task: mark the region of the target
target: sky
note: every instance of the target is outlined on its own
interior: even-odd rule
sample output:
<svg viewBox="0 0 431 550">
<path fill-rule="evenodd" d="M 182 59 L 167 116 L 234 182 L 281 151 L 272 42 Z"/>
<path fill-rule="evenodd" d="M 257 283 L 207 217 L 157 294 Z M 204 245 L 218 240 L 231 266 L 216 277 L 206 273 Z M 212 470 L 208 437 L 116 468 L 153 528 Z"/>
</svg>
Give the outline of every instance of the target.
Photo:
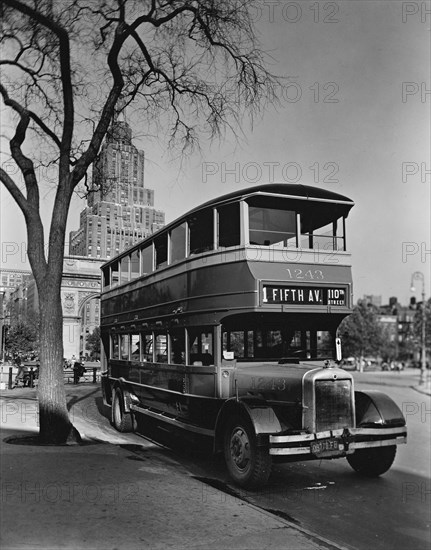
<svg viewBox="0 0 431 550">
<path fill-rule="evenodd" d="M 170 222 L 192 208 L 215 197 L 242 188 L 273 182 L 313 185 L 346 195 L 356 203 L 347 220 L 348 247 L 351 252 L 355 302 L 365 294 L 381 295 L 385 304 L 394 295 L 405 305 L 413 294 L 420 300 L 421 284 L 416 284 L 416 293 L 410 291 L 412 273 L 419 271 L 424 274 L 426 296 L 430 296 L 431 235 L 430 224 L 431 196 L 430 121 L 431 103 L 430 46 L 431 2 L 404 2 L 396 0 L 354 0 L 330 2 L 301 0 L 294 2 L 262 0 L 254 16 L 263 48 L 272 58 L 271 72 L 290 78 L 282 106 L 269 108 L 251 124 L 245 117 L 240 142 L 227 134 L 220 142 L 201 142 L 201 150 L 182 162 L 172 157 L 162 144 L 136 138 L 135 145 L 146 153 L 146 187 L 155 189 L 155 207 L 166 212 L 166 221 Z M 26 236 L 23 217 L 5 190 L 1 188 L 1 222 L 2 268 L 28 269 L 25 253 Z M 68 220 L 68 231 L 79 228 L 79 212 L 86 204 L 75 197 Z M 137 137 L 140 133 L 139 120 L 129 121 Z M 47 211 L 52 188 L 45 193 Z"/>
</svg>

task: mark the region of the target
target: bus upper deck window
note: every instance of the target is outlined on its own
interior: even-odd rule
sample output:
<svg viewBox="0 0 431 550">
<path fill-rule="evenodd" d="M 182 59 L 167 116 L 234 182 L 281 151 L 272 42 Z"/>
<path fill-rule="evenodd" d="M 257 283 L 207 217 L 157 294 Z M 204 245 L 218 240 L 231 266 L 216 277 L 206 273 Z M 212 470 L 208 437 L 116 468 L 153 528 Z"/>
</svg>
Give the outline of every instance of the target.
<svg viewBox="0 0 431 550">
<path fill-rule="evenodd" d="M 323 251 L 327 250 L 332 251 L 341 250 L 345 250 L 344 219 L 343 217 L 333 220 L 328 220 L 328 215 L 325 219 L 321 220 L 315 215 L 314 217 L 311 213 L 301 214 L 301 248 L 319 249 Z"/>
<path fill-rule="evenodd" d="M 171 245 L 170 262 L 174 262 L 182 260 L 186 257 L 186 222 L 174 228 L 171 232 Z"/>
<path fill-rule="evenodd" d="M 120 274 L 121 272 L 120 279 L 120 284 L 122 284 L 129 281 L 129 274 L 130 260 L 129 256 L 126 256 L 121 259 L 120 263 L 121 269 Z"/>
<path fill-rule="evenodd" d="M 157 270 L 167 265 L 167 233 L 161 235 L 154 240 L 155 256 L 155 264 Z"/>
<path fill-rule="evenodd" d="M 117 261 L 112 264 L 111 265 L 111 286 L 117 285 L 119 282 L 119 265 L 118 261 Z"/>
<path fill-rule="evenodd" d="M 188 220 L 189 230 L 190 254 L 196 254 L 211 250 L 214 248 L 214 236 L 213 209 L 210 208 L 192 215 Z"/>
<path fill-rule="evenodd" d="M 153 248 L 152 243 L 151 243 L 141 250 L 141 271 L 143 275 L 146 275 L 152 272 L 153 272 Z"/>
<path fill-rule="evenodd" d="M 316 229 L 313 233 L 313 248 L 318 248 L 324 250 L 337 250 L 336 235 L 334 231 L 334 227 L 332 223 Z"/>
<path fill-rule="evenodd" d="M 240 217 L 239 202 L 227 205 L 218 208 L 218 245 L 221 247 L 228 247 L 235 246 L 240 244 Z"/>
<path fill-rule="evenodd" d="M 249 206 L 249 234 L 250 244 L 269 246 L 270 245 L 279 244 L 282 246 L 296 246 L 296 213 L 293 211 L 274 208 L 255 206 Z"/>
<path fill-rule="evenodd" d="M 109 267 L 106 267 L 102 269 L 102 288 L 107 288 L 110 286 Z"/>
<path fill-rule="evenodd" d="M 133 251 L 130 257 L 130 276 L 131 280 L 136 279 L 140 274 L 140 268 L 139 264 L 140 260 L 139 255 L 139 250 L 134 250 L 136 251 Z"/>
</svg>

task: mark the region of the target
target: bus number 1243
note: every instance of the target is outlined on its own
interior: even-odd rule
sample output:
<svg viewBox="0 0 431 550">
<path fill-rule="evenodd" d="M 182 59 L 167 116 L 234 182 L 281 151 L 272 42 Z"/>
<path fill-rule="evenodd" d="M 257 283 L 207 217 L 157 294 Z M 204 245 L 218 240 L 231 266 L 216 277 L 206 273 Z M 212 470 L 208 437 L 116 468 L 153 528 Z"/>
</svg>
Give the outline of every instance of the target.
<svg viewBox="0 0 431 550">
<path fill-rule="evenodd" d="M 287 273 L 289 278 L 293 279 L 304 280 L 304 279 L 309 280 L 323 280 L 324 276 L 322 270 L 309 270 L 305 271 L 299 268 L 295 269 L 286 268 Z"/>
</svg>

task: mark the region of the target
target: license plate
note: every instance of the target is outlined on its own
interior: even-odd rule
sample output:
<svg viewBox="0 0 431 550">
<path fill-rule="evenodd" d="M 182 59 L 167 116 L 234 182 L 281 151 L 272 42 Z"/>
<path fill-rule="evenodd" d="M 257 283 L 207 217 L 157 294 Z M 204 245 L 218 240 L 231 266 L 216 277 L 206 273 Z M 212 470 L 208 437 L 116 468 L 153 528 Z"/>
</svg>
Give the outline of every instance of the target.
<svg viewBox="0 0 431 550">
<path fill-rule="evenodd" d="M 335 456 L 343 453 L 345 449 L 343 442 L 339 439 L 333 438 L 329 438 L 311 442 L 310 446 L 311 448 L 311 453 L 322 457 L 327 456 Z"/>
</svg>

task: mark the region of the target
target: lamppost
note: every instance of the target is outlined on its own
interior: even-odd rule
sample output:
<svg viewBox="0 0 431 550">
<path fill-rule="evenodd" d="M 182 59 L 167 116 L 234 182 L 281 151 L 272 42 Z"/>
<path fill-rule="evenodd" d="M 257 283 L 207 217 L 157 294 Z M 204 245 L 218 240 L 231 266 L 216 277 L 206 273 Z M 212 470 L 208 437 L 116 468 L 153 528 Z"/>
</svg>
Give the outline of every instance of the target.
<svg viewBox="0 0 431 550">
<path fill-rule="evenodd" d="M 426 330 L 425 332 L 426 324 L 426 319 L 425 286 L 425 278 L 422 272 L 417 271 L 412 274 L 411 283 L 411 291 L 414 292 L 415 291 L 414 280 L 422 280 L 422 314 L 421 347 L 421 364 L 420 379 L 419 383 L 424 385 L 426 378 Z"/>
</svg>

